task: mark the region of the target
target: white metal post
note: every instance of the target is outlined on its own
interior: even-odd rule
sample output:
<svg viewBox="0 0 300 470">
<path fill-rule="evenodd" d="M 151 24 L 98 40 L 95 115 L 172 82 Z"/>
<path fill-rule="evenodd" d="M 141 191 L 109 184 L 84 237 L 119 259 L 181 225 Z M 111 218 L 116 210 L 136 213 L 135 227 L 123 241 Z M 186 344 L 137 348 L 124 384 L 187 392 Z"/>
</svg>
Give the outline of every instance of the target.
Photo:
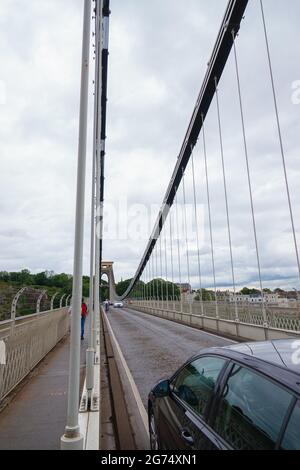
<svg viewBox="0 0 300 470">
<path fill-rule="evenodd" d="M 98 97 L 97 108 L 97 117 L 96 140 L 96 213 L 95 250 L 95 274 L 94 293 L 95 315 L 95 320 L 93 332 L 93 347 L 96 348 L 96 330 L 97 322 L 100 312 L 100 284 L 101 280 L 100 251 L 100 243 L 101 243 L 99 230 L 100 226 L 100 219 L 101 181 L 101 135 L 102 113 L 102 103 L 101 99 L 102 95 L 102 28 L 103 0 L 99 0 L 99 12 L 98 45 L 98 64 L 96 72 L 97 76 L 97 88 L 96 92 Z"/>
<path fill-rule="evenodd" d="M 43 290 L 40 295 L 37 301 L 36 312 L 38 315 L 40 312 L 40 310 L 41 302 L 44 296 L 47 292 L 46 290 Z"/>
<path fill-rule="evenodd" d="M 66 294 L 63 294 L 63 295 L 60 300 L 60 309 L 64 308 L 63 307 L 63 301 L 66 296 Z"/>
<path fill-rule="evenodd" d="M 102 0 L 98 0 L 96 3 L 95 34 L 95 85 L 94 108 L 94 124 L 93 147 L 93 160 L 92 183 L 91 223 L 91 237 L 90 260 L 90 314 L 89 337 L 89 345 L 86 354 L 86 386 L 90 399 L 94 385 L 94 369 L 95 355 L 94 332 L 97 327 L 96 320 L 95 289 L 94 283 L 95 261 L 95 232 L 96 180 L 96 167 L 98 155 L 97 148 L 97 142 L 99 119 L 101 115 L 100 105 L 101 101 L 101 29 L 102 7 Z"/>
<path fill-rule="evenodd" d="M 71 295 L 69 295 L 66 300 L 66 305 L 65 305 L 67 308 Z"/>
<path fill-rule="evenodd" d="M 51 301 L 50 311 L 51 310 L 55 309 L 54 308 L 54 301 L 56 297 L 57 297 L 59 293 L 57 292 L 52 296 Z"/>
<path fill-rule="evenodd" d="M 68 400 L 68 404 L 67 423 L 65 431 L 65 435 L 61 438 L 61 450 L 82 450 L 84 440 L 80 432 L 78 419 L 79 411 L 80 375 L 80 333 L 82 286 L 83 254 L 84 230 L 85 188 L 86 164 L 87 128 L 88 98 L 89 80 L 90 44 L 91 14 L 91 0 L 84 0 L 84 16 L 82 58 L 81 85 L 80 110 L 79 135 L 78 158 L 77 181 L 76 217 L 75 234 L 74 264 L 73 283 L 73 295 L 72 308 L 71 331 L 70 358 Z"/>
<path fill-rule="evenodd" d="M 25 291 L 26 291 L 27 287 L 23 287 L 23 288 L 19 290 L 13 300 L 11 308 L 11 321 L 15 322 L 16 317 L 17 313 L 17 306 L 19 299 Z"/>
</svg>

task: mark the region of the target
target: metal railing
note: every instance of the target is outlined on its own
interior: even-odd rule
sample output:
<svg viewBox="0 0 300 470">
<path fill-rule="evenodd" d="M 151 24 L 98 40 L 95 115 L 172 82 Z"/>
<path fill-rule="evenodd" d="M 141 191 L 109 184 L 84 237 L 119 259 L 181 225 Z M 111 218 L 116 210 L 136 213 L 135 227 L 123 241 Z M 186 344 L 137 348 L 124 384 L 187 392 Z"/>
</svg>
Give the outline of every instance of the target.
<svg viewBox="0 0 300 470">
<path fill-rule="evenodd" d="M 26 316 L 12 319 L 0 322 L 0 342 L 5 352 L 5 363 L 0 366 L 0 403 L 34 368 L 58 343 L 68 332 L 69 328 L 69 319 L 68 306 L 60 309 Z"/>
<path fill-rule="evenodd" d="M 43 290 L 28 286 L 27 287 L 17 288 L 9 285 L 6 289 L 0 289 L 0 322 L 8 320 L 12 320 L 16 318 L 37 313 L 45 312 L 69 306 L 71 297 L 56 291 L 53 295 L 48 293 L 47 290 Z"/>
<path fill-rule="evenodd" d="M 238 320 L 236 317 L 236 312 L 235 305 L 227 302 L 218 302 L 218 317 L 216 314 L 216 306 L 215 302 L 203 302 L 203 307 L 204 315 L 202 315 L 201 301 L 186 302 L 176 301 L 168 300 L 170 301 L 150 300 L 146 301 L 138 300 L 131 303 L 135 307 L 139 307 L 143 309 L 147 309 L 151 312 L 167 312 L 173 314 L 191 315 L 199 318 L 204 317 L 208 319 L 256 326 L 266 328 L 275 329 L 299 333 L 300 331 L 300 314 L 298 309 L 290 308 L 285 308 L 268 305 L 266 307 L 267 322 L 265 324 L 260 305 L 242 304 L 237 307 Z"/>
</svg>

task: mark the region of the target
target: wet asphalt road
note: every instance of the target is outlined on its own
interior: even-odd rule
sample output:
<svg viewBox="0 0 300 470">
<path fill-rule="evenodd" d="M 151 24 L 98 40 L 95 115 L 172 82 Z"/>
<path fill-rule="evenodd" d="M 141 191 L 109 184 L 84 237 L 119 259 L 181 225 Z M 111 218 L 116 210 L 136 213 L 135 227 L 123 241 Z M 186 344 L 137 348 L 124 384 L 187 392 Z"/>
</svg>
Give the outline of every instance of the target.
<svg viewBox="0 0 300 470">
<path fill-rule="evenodd" d="M 232 343 L 225 339 L 214 336 L 204 332 L 163 319 L 128 309 L 117 309 L 111 308 L 108 314 L 108 318 L 118 341 L 128 366 L 141 396 L 144 405 L 147 406 L 147 396 L 152 387 L 161 379 L 168 378 L 187 360 L 192 356 L 207 347 L 222 346 Z"/>
</svg>

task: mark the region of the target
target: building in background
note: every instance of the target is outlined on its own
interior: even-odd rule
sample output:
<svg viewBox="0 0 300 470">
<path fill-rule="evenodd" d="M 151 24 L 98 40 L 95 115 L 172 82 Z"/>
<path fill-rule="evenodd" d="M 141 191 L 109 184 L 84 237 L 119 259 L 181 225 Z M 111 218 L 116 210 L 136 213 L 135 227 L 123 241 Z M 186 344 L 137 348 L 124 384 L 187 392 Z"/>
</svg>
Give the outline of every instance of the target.
<svg viewBox="0 0 300 470">
<path fill-rule="evenodd" d="M 176 286 L 180 289 L 181 293 L 191 293 L 192 291 L 191 285 L 187 283 L 182 283 L 180 284 L 176 284 Z"/>
</svg>

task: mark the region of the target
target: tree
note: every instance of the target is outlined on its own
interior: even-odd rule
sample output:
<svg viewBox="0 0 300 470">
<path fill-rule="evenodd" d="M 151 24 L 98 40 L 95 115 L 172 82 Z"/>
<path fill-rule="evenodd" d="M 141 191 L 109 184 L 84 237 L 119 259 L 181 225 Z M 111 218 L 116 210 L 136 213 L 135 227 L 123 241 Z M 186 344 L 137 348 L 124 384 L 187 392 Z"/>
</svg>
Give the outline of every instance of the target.
<svg viewBox="0 0 300 470">
<path fill-rule="evenodd" d="M 64 273 L 56 275 L 53 271 L 46 271 L 35 274 L 31 274 L 31 273 L 28 269 L 24 269 L 19 272 L 10 272 L 12 273 L 4 272 L 0 272 L 0 280 L 20 286 L 29 286 L 34 285 L 38 287 L 49 288 L 50 294 L 54 289 L 54 292 L 60 288 L 64 293 L 69 294 L 72 292 L 72 276 Z"/>
<path fill-rule="evenodd" d="M 32 285 L 33 283 L 32 276 L 29 270 L 25 269 L 21 271 L 21 281 L 23 285 Z"/>
<path fill-rule="evenodd" d="M 245 295 L 258 295 L 262 293 L 259 290 L 255 289 L 250 289 L 246 287 L 244 287 L 240 292 L 240 294 Z"/>
<path fill-rule="evenodd" d="M 287 293 L 283 290 L 279 288 L 278 288 L 274 290 L 274 293 L 281 295 L 283 295 Z"/>
<path fill-rule="evenodd" d="M 6 271 L 1 271 L 0 274 L 0 281 L 8 282 L 10 279 L 10 274 Z"/>
<path fill-rule="evenodd" d="M 44 286 L 45 286 L 49 283 L 47 281 L 48 279 L 47 274 L 46 272 L 42 272 L 33 276 L 34 282 L 35 285 Z M 56 286 L 59 287 L 61 286 Z"/>
<path fill-rule="evenodd" d="M 71 284 L 72 284 L 72 277 L 66 274 L 62 273 L 52 277 L 51 280 L 52 284 L 56 286 L 67 290 L 69 289 Z"/>
<path fill-rule="evenodd" d="M 146 284 L 142 283 L 139 287 L 137 293 L 137 297 L 143 297 L 144 295 L 149 298 L 154 298 L 160 300 L 172 300 L 180 297 L 180 290 L 177 285 L 166 281 L 162 279 L 154 279 Z"/>
<path fill-rule="evenodd" d="M 116 286 L 116 291 L 117 295 L 121 297 L 126 292 L 128 288 L 131 283 L 132 279 L 130 279 L 123 281 L 119 282 Z"/>
<path fill-rule="evenodd" d="M 82 293 L 83 297 L 87 297 L 88 298 L 90 294 L 90 278 L 88 276 L 84 276 L 83 279 Z"/>
<path fill-rule="evenodd" d="M 201 299 L 206 302 L 215 301 L 215 293 L 212 291 L 205 289 L 201 289 L 203 290 L 197 290 L 198 294 L 195 298 L 196 301 L 200 301 Z"/>
<path fill-rule="evenodd" d="M 270 289 L 266 288 L 265 289 L 264 287 L 263 292 L 267 294 L 272 294 L 272 291 Z"/>
</svg>

